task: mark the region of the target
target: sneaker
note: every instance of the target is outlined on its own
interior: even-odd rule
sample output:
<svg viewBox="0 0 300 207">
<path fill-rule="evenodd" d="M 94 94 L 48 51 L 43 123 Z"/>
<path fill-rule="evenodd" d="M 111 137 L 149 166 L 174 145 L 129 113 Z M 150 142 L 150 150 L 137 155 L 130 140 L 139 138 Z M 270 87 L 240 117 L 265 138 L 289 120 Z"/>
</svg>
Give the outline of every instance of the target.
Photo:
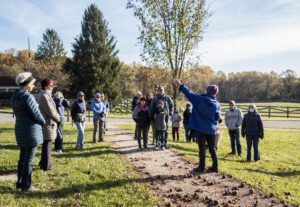
<svg viewBox="0 0 300 207">
<path fill-rule="evenodd" d="M 158 149 L 160 148 L 157 146 L 155 146 L 156 151 Z"/>
<path fill-rule="evenodd" d="M 164 151 L 167 149 L 163 146 L 161 149 Z"/>
</svg>

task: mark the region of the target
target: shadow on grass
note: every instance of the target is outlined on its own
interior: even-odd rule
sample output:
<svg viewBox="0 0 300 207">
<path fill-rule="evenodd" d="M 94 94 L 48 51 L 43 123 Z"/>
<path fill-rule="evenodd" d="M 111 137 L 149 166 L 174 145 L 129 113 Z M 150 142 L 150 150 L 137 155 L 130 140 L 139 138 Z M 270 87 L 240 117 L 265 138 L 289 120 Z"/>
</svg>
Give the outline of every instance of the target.
<svg viewBox="0 0 300 207">
<path fill-rule="evenodd" d="M 40 191 L 34 192 L 26 193 L 14 190 L 13 188 L 7 187 L 1 187 L 0 190 L 0 194 L 13 194 L 18 198 L 53 198 L 57 199 L 58 198 L 65 198 L 69 196 L 73 196 L 76 193 L 87 193 L 96 190 L 105 190 L 116 187 L 126 186 L 127 184 L 138 183 L 142 183 L 159 182 L 169 180 L 181 180 L 188 177 L 186 176 L 188 175 L 178 175 L 162 176 L 158 175 L 158 176 L 143 178 L 134 178 L 114 180 L 104 180 L 104 181 L 85 184 L 78 184 L 63 188 L 47 192 L 38 192 Z"/>
<path fill-rule="evenodd" d="M 300 175 L 300 171 L 295 170 L 293 171 L 284 171 L 270 172 L 262 170 L 250 169 L 244 169 L 249 172 L 260 173 L 268 175 L 271 175 L 281 177 L 285 177 L 298 176 Z"/>
<path fill-rule="evenodd" d="M 18 173 L 17 172 L 17 167 L 15 166 L 14 168 L 10 168 L 4 167 L 4 169 L 1 165 L 0 167 L 0 176 L 14 174 Z"/>
<path fill-rule="evenodd" d="M 0 145 L 0 151 L 1 149 L 16 150 L 20 150 L 20 148 L 15 144 L 11 144 L 13 145 Z"/>
<path fill-rule="evenodd" d="M 105 154 L 115 154 L 115 152 L 109 148 L 107 148 L 107 150 L 88 151 L 83 150 L 79 150 L 75 151 L 79 153 L 72 153 L 66 154 L 68 153 L 59 154 L 55 154 L 51 155 L 54 157 L 69 158 L 75 158 L 88 157 L 97 156 Z"/>
</svg>

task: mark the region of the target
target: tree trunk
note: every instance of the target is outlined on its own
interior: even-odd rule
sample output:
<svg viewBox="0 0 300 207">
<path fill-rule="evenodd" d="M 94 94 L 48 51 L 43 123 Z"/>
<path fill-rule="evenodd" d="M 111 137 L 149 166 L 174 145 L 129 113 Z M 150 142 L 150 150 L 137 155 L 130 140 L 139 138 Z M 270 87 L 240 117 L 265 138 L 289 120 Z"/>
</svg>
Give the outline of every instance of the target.
<svg viewBox="0 0 300 207">
<path fill-rule="evenodd" d="M 174 106 L 174 110 L 177 109 L 177 101 L 178 91 L 177 87 L 173 84 L 173 95 L 172 99 L 173 97 Z"/>
</svg>

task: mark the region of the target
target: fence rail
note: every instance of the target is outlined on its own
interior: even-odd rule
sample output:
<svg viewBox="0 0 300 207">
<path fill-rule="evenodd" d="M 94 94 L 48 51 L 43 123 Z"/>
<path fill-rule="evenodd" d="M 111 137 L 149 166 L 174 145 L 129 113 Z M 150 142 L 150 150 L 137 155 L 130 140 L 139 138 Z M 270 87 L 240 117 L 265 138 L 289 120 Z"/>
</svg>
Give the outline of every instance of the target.
<svg viewBox="0 0 300 207">
<path fill-rule="evenodd" d="M 282 106 L 272 106 L 258 105 L 257 108 L 259 113 L 262 117 L 275 118 L 299 118 L 300 120 L 300 107 Z M 131 114 L 131 100 L 129 99 L 123 99 L 120 103 L 116 104 L 112 104 L 111 107 L 110 111 L 111 113 L 120 114 Z M 241 109 L 244 113 L 248 111 L 248 105 L 242 104 L 236 106 Z M 90 120 L 93 114 L 91 111 L 90 106 L 91 105 L 87 104 L 87 116 L 89 120 Z M 228 104 L 221 104 L 222 112 L 224 115 L 226 111 L 229 110 Z M 66 116 L 69 122 L 70 118 L 70 112 L 68 108 L 66 111 Z M 0 109 L 0 112 L 12 113 L 11 112 L 4 111 Z"/>
</svg>

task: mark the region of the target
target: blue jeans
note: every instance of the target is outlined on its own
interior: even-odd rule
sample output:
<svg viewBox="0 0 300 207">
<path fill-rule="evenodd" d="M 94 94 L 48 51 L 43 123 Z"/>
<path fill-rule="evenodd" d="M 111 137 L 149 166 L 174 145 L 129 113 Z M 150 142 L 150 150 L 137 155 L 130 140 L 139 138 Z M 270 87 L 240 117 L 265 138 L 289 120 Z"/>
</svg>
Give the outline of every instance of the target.
<svg viewBox="0 0 300 207">
<path fill-rule="evenodd" d="M 76 126 L 78 130 L 77 145 L 75 146 L 79 147 L 83 147 L 84 143 L 84 130 L 86 122 L 75 122 Z"/>
<path fill-rule="evenodd" d="M 26 190 L 30 188 L 31 187 L 32 177 L 31 178 L 32 171 L 35 155 L 36 150 L 36 146 L 32 147 L 21 147 L 20 150 L 20 154 L 18 163 L 17 176 L 17 188 L 21 188 L 22 190 Z"/>
<path fill-rule="evenodd" d="M 259 143 L 259 137 L 257 136 L 250 136 L 246 135 L 247 145 L 247 161 L 251 161 L 251 153 L 252 145 L 253 143 L 254 153 L 254 160 L 256 161 L 260 160 Z"/>
<path fill-rule="evenodd" d="M 186 141 L 190 142 L 191 140 L 190 134 L 190 130 L 188 124 L 184 124 L 185 133 Z"/>
</svg>

